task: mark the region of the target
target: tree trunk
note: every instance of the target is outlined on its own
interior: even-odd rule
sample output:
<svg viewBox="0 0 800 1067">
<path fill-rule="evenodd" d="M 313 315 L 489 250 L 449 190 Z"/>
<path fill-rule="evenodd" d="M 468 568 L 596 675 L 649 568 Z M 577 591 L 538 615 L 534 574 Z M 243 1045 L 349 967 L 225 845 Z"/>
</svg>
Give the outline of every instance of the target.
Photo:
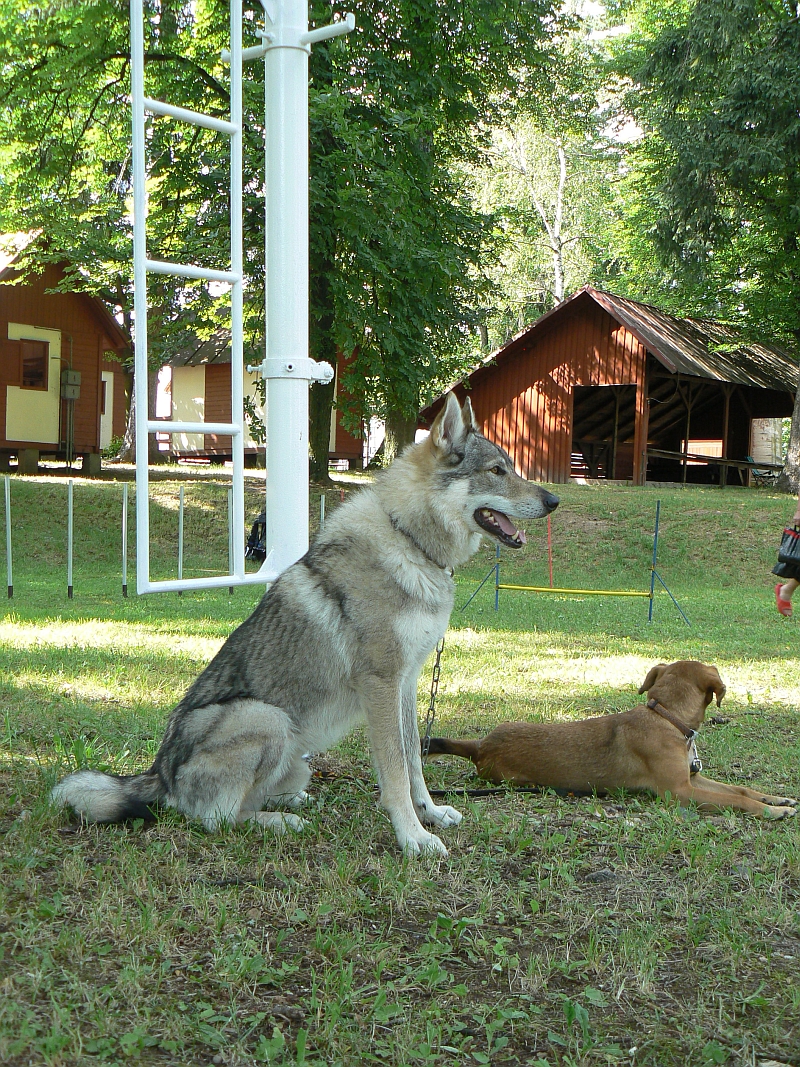
<svg viewBox="0 0 800 1067">
<path fill-rule="evenodd" d="M 329 473 L 329 455 L 331 414 L 333 406 L 335 380 L 326 385 L 318 382 L 311 385 L 309 397 L 309 447 L 310 451 L 309 474 L 311 481 L 325 485 L 332 484 Z"/>
<path fill-rule="evenodd" d="M 336 372 L 337 352 L 333 337 L 334 313 L 333 299 L 330 282 L 330 275 L 334 268 L 333 260 L 323 252 L 311 258 L 309 300 L 309 342 L 310 356 L 313 360 L 328 362 Z M 309 478 L 318 484 L 330 485 L 329 464 L 331 416 L 335 396 L 336 374 L 329 384 L 315 382 L 310 386 L 309 403 Z"/>
<path fill-rule="evenodd" d="M 780 491 L 797 495 L 800 491 L 800 386 L 796 393 L 787 452 L 786 462 L 782 471 L 776 480 L 775 488 Z"/>
<path fill-rule="evenodd" d="M 115 458 L 118 462 L 135 463 L 136 459 L 136 433 L 135 422 L 136 400 L 136 381 L 134 376 L 131 392 L 131 396 L 122 448 Z M 155 434 L 148 434 L 148 463 L 152 465 L 161 464 L 167 462 L 168 454 L 160 452 Z M 148 372 L 149 408 L 148 416 L 151 420 L 155 419 L 158 370 Z"/>
<path fill-rule="evenodd" d="M 335 310 L 331 281 L 336 267 L 336 194 L 324 179 L 330 169 L 329 158 L 338 148 L 328 126 L 315 121 L 312 114 L 309 139 L 311 186 L 317 197 L 310 214 L 309 254 L 309 355 L 314 360 L 327 362 L 336 370 L 337 350 L 333 337 Z M 309 399 L 309 475 L 311 480 L 321 485 L 330 485 L 329 462 L 331 414 L 334 401 L 336 377 L 328 386 L 318 383 L 311 384 Z M 311 52 L 309 71 L 312 85 L 316 90 L 329 91 L 333 84 L 333 69 L 327 42 L 320 42 Z M 310 21 L 315 24 L 329 21 L 327 4 L 312 3 L 309 13 Z"/>
<path fill-rule="evenodd" d="M 383 461 L 385 466 L 392 462 L 403 450 L 406 446 L 414 442 L 417 423 L 417 416 L 408 416 L 395 409 L 390 409 L 387 413 L 385 425 L 384 457 Z"/>
</svg>

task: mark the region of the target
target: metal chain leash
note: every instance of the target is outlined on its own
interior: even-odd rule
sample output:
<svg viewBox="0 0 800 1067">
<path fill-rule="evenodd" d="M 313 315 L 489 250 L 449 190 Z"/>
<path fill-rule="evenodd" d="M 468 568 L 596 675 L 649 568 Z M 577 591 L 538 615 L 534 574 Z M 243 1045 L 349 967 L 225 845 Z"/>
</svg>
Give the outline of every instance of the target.
<svg viewBox="0 0 800 1067">
<path fill-rule="evenodd" d="M 423 735 L 421 743 L 421 751 L 422 759 L 426 757 L 429 750 L 432 731 L 435 718 L 435 708 L 440 676 L 441 657 L 445 642 L 443 636 L 436 646 L 436 656 L 433 668 L 429 704 L 427 711 Z"/>
</svg>

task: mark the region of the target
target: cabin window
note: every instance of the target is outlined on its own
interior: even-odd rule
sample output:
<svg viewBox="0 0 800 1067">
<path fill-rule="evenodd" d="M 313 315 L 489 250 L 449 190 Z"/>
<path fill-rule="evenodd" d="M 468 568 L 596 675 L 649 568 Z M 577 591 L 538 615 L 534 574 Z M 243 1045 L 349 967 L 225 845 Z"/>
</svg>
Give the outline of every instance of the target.
<svg viewBox="0 0 800 1067">
<path fill-rule="evenodd" d="M 25 340 L 21 342 L 21 357 L 22 367 L 21 384 L 23 389 L 29 389 L 47 391 L 48 387 L 49 344 L 47 342 Z"/>
<path fill-rule="evenodd" d="M 101 414 L 102 416 L 106 415 L 107 391 L 107 387 L 108 383 L 106 379 L 102 379 L 101 384 Z"/>
</svg>

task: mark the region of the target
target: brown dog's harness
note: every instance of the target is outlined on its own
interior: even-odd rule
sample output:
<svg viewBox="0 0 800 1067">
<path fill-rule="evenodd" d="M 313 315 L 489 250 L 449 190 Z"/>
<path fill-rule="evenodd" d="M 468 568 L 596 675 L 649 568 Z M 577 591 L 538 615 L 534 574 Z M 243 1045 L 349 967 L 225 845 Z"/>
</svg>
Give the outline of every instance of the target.
<svg viewBox="0 0 800 1067">
<path fill-rule="evenodd" d="M 689 758 L 689 767 L 690 775 L 694 775 L 702 771 L 703 764 L 698 755 L 696 744 L 697 731 L 689 727 L 679 718 L 662 705 L 655 697 L 647 701 L 646 706 L 659 714 L 677 728 L 685 736 Z"/>
</svg>

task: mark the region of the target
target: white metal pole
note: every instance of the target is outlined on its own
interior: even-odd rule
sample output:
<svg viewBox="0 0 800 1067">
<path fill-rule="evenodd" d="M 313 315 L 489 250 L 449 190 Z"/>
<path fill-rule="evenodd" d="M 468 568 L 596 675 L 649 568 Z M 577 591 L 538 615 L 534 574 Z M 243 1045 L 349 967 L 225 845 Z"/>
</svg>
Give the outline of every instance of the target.
<svg viewBox="0 0 800 1067">
<path fill-rule="evenodd" d="M 320 531 L 323 527 L 325 522 L 325 497 L 324 492 L 320 492 L 320 514 L 319 525 Z"/>
<path fill-rule="evenodd" d="M 12 546 L 11 539 L 11 508 L 10 485 L 10 479 L 7 474 L 4 479 L 5 497 L 5 521 L 6 543 L 6 562 L 8 599 L 13 598 Z"/>
<path fill-rule="evenodd" d="M 126 481 L 123 485 L 122 514 L 122 594 L 123 598 L 127 598 L 127 577 L 128 561 L 127 557 L 128 539 L 128 484 Z"/>
<path fill-rule="evenodd" d="M 238 280 L 233 283 L 231 293 L 231 408 L 234 419 L 241 419 L 241 433 L 232 437 L 233 476 L 232 481 L 232 501 L 229 505 L 229 519 L 232 523 L 231 537 L 233 549 L 228 572 L 241 580 L 245 573 L 244 480 L 244 446 L 243 381 L 244 373 L 243 350 L 243 209 L 242 183 L 243 161 L 242 99 L 242 0 L 230 0 L 230 29 L 231 51 L 230 74 L 230 120 L 235 130 L 230 136 L 230 248 L 231 270 Z"/>
<path fill-rule="evenodd" d="M 148 469 L 149 447 L 147 400 L 147 272 L 146 225 L 147 203 L 146 180 L 144 88 L 144 20 L 142 0 L 130 0 L 133 189 L 134 211 L 134 339 L 135 359 L 134 382 L 136 450 L 137 588 L 139 593 L 146 593 L 149 582 L 149 474 Z"/>
<path fill-rule="evenodd" d="M 68 506 L 67 529 L 67 594 L 69 599 L 73 599 L 73 479 L 68 479 Z"/>
<path fill-rule="evenodd" d="M 182 582 L 183 576 L 184 531 L 184 486 L 181 485 L 179 491 L 179 506 L 178 529 L 178 580 Z M 180 590 L 178 595 L 181 595 Z"/>
<path fill-rule="evenodd" d="M 276 0 L 273 46 L 265 53 L 266 279 L 266 360 L 280 360 L 283 366 L 308 360 L 308 52 L 298 44 L 298 37 L 308 30 L 307 0 Z M 308 377 L 268 376 L 267 407 L 266 551 L 273 563 L 273 572 L 283 570 L 302 556 L 308 548 Z"/>
</svg>

